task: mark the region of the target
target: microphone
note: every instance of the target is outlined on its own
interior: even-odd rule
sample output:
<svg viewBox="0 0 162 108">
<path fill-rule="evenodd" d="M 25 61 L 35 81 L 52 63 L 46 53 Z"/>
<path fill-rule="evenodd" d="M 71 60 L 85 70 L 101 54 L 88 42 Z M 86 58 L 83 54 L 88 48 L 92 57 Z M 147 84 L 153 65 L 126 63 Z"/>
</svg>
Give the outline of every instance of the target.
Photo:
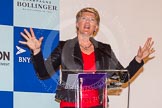
<svg viewBox="0 0 162 108">
<path fill-rule="evenodd" d="M 95 48 L 96 48 L 101 52 L 105 54 L 111 58 L 111 49 L 109 53 L 108 50 L 105 50 L 105 47 L 101 46 L 99 48 L 99 42 L 98 42 L 92 37 L 90 37 L 90 39 L 89 37 L 90 43 L 91 41 Z"/>
<path fill-rule="evenodd" d="M 122 65 L 120 65 L 120 64 L 115 56 L 115 55 L 111 49 L 111 47 L 110 46 L 103 43 L 103 45 L 101 44 L 100 46 L 100 42 L 98 42 L 92 37 L 90 37 L 89 40 L 91 41 L 95 48 L 97 48 L 99 52 L 100 52 L 109 57 L 109 61 L 110 59 L 109 63 L 112 63 L 108 65 L 112 65 L 115 69 L 116 70 L 112 69 L 113 70 L 110 69 L 109 71 L 112 71 L 112 76 L 115 72 L 116 74 L 116 72 L 120 74 L 125 74 L 125 72 L 128 73 L 128 70 L 124 69 Z M 102 55 L 102 59 L 106 59 L 103 57 Z M 119 71 L 121 72 L 117 72 L 118 71 Z M 123 75 L 118 75 L 121 76 Z M 123 79 L 122 77 L 121 79 Z"/>
<path fill-rule="evenodd" d="M 92 42 L 93 45 L 97 48 L 98 48 L 98 44 L 96 40 L 95 42 L 95 39 L 92 37 L 89 38 L 90 42 Z"/>
</svg>

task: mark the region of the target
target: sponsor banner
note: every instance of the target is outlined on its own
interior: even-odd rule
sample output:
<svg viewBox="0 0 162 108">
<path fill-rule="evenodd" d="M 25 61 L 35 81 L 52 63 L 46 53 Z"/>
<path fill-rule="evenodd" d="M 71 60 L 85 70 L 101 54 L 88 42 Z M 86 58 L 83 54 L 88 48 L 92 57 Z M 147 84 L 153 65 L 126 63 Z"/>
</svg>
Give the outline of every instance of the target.
<svg viewBox="0 0 162 108">
<path fill-rule="evenodd" d="M 13 25 L 13 0 L 0 0 L 0 24 L 5 25 Z"/>
<path fill-rule="evenodd" d="M 3 92 L 5 91 L 0 91 L 0 108 L 13 108 L 13 92 L 5 92 L 7 91 Z"/>
<path fill-rule="evenodd" d="M 0 43 L 0 47 L 1 45 L 0 50 L 0 90 L 7 91 L 12 91 L 13 89 L 13 28 L 10 26 L 4 26 L 0 25 L 0 33 L 4 36 L 1 36 Z"/>
<path fill-rule="evenodd" d="M 35 92 L 40 92 L 51 93 L 55 92 L 56 87 L 57 87 L 59 72 L 58 72 L 52 76 L 52 78 L 45 80 L 39 80 L 35 72 L 31 59 L 31 53 L 27 46 L 18 43 L 19 40 L 23 41 L 27 41 L 20 35 L 20 32 L 23 32 L 24 28 L 22 27 L 14 27 L 14 91 L 18 91 Z M 43 36 L 44 38 L 42 45 L 42 51 L 45 59 L 49 56 L 52 50 L 57 46 L 59 39 L 59 31 L 40 29 L 35 29 L 35 28 L 33 29 L 37 38 L 40 38 L 40 36 Z M 28 28 L 27 28 L 28 30 L 30 29 Z"/>
<path fill-rule="evenodd" d="M 58 104 L 55 100 L 54 102 L 55 98 L 54 100 L 55 95 L 53 94 L 45 93 L 47 94 L 42 93 L 38 93 L 24 92 L 14 92 L 14 108 L 59 108 L 59 102 Z"/>
<path fill-rule="evenodd" d="M 58 30 L 59 28 L 59 0 L 14 0 L 14 25 L 17 26 L 38 28 L 45 29 Z"/>
<path fill-rule="evenodd" d="M 0 31 L 1 35 L 0 44 L 0 98 L 0 108 L 40 108 L 44 108 L 48 106 L 50 108 L 58 108 L 59 104 L 54 101 L 54 93 L 56 89 L 59 78 L 59 70 L 50 79 L 44 80 L 39 80 L 36 74 L 31 61 L 31 53 L 29 49 L 24 45 L 18 43 L 19 40 L 24 40 L 20 34 L 26 26 L 28 30 L 30 27 L 34 28 L 35 33 L 37 37 L 44 36 L 44 39 L 42 45 L 42 50 L 45 60 L 49 56 L 52 51 L 57 45 L 59 41 L 59 19 L 60 21 L 59 14 L 60 10 L 59 9 L 59 0 L 0 0 Z"/>
</svg>

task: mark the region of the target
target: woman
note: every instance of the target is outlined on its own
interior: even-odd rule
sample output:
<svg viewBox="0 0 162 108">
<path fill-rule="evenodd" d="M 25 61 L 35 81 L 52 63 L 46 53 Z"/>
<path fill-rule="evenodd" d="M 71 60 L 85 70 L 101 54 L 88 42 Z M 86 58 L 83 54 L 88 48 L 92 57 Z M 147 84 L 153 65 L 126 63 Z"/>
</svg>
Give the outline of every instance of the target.
<svg viewBox="0 0 162 108">
<path fill-rule="evenodd" d="M 62 83 L 58 88 L 56 92 L 56 98 L 60 100 L 61 100 L 60 105 L 61 108 L 66 108 L 75 107 L 76 103 L 75 96 L 76 90 L 69 90 L 65 88 L 68 74 L 71 74 L 70 70 L 79 70 L 83 70 L 83 72 L 86 72 L 86 70 L 105 70 L 112 69 L 127 69 L 129 72 L 131 78 L 143 65 L 144 64 L 143 59 L 144 59 L 154 52 L 153 46 L 153 42 L 151 38 L 148 38 L 144 46 L 145 47 L 140 47 L 137 54 L 134 58 L 129 64 L 126 68 L 123 67 L 117 59 L 110 46 L 110 45 L 97 41 L 92 38 L 96 35 L 99 29 L 100 17 L 97 11 L 93 8 L 91 8 L 87 7 L 82 9 L 77 13 L 76 17 L 76 21 L 77 37 L 74 37 L 76 38 L 65 41 L 60 41 L 58 45 L 52 52 L 49 58 L 45 61 L 44 62 L 43 56 L 41 50 L 41 46 L 43 38 L 37 39 L 31 27 L 29 32 L 25 28 L 24 30 L 24 34 L 22 31 L 21 34 L 27 41 L 26 42 L 22 41 L 20 41 L 21 44 L 25 44 L 26 45 L 32 50 L 33 54 L 33 62 L 36 72 L 40 79 L 45 79 L 50 77 L 57 70 L 61 67 L 62 71 Z M 82 106 L 85 107 L 100 108 L 98 107 L 103 105 L 102 104 L 100 98 L 97 98 L 99 94 L 98 90 L 93 90 L 89 91 L 83 91 L 84 96 L 82 97 L 85 98 L 89 97 L 90 100 L 95 97 L 95 100 L 94 100 L 87 102 L 87 101 L 82 103 Z M 69 70 L 70 71 L 63 71 L 65 70 Z M 127 79 L 127 77 L 125 81 L 126 83 Z"/>
</svg>

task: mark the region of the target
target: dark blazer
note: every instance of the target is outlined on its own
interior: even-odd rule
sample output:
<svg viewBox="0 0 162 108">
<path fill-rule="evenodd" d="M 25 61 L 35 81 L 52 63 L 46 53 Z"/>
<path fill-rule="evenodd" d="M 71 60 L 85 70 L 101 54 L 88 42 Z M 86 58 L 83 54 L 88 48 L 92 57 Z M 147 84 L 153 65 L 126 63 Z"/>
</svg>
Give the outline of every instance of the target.
<svg viewBox="0 0 162 108">
<path fill-rule="evenodd" d="M 58 45 L 53 51 L 46 61 L 44 61 L 43 57 L 42 52 L 41 52 L 34 56 L 32 58 L 34 66 L 35 69 L 37 74 L 40 79 L 45 79 L 50 78 L 52 74 L 56 72 L 60 67 L 61 65 L 62 73 L 62 82 L 58 87 L 57 91 L 56 92 L 56 98 L 60 100 L 64 100 L 66 101 L 73 102 L 75 101 L 74 97 L 75 97 L 76 90 L 71 90 L 65 89 L 68 74 L 73 74 L 74 72 L 69 71 L 72 70 L 82 70 L 84 65 L 83 62 L 81 52 L 78 41 L 78 38 L 76 37 L 73 39 L 72 39 L 65 41 L 60 41 Z M 110 45 L 102 43 L 97 41 L 92 38 L 91 41 L 93 43 L 95 52 L 96 69 L 99 70 L 116 70 L 127 69 L 131 78 L 142 66 L 144 64 L 143 61 L 140 63 L 138 63 L 134 58 L 125 69 L 118 60 L 115 55 L 110 46 Z M 124 82 L 127 82 L 128 80 L 128 75 L 126 74 L 124 74 L 120 77 L 124 78 Z"/>
</svg>

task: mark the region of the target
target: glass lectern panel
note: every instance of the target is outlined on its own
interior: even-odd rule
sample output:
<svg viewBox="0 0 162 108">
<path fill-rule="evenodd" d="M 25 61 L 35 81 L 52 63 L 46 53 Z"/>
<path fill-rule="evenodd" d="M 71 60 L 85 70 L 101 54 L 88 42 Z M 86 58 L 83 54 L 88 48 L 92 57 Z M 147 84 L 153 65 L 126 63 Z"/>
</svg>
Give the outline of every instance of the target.
<svg viewBox="0 0 162 108">
<path fill-rule="evenodd" d="M 107 108 L 107 82 L 106 84 L 107 80 L 107 74 L 103 73 L 95 73 L 97 74 L 89 73 L 79 73 L 78 75 L 78 79 L 77 96 L 77 107 L 80 108 Z"/>
<path fill-rule="evenodd" d="M 66 93 L 67 101 L 69 102 L 73 102 L 73 104 L 70 103 L 70 105 L 75 106 L 75 108 L 104 108 L 108 108 L 108 95 L 112 95 L 111 94 L 110 90 L 114 90 L 113 91 L 120 88 L 121 86 L 121 84 L 119 83 L 124 82 L 121 80 L 124 80 L 126 75 L 128 74 L 127 70 L 101 70 L 94 72 L 93 70 L 92 72 L 88 71 L 88 72 L 79 71 L 75 70 L 77 71 L 69 71 L 73 74 L 68 74 L 68 77 L 65 86 L 64 90 L 68 93 Z M 74 107 L 72 107 L 70 108 L 74 108 Z M 68 106 L 67 108 L 69 108 Z"/>
</svg>

